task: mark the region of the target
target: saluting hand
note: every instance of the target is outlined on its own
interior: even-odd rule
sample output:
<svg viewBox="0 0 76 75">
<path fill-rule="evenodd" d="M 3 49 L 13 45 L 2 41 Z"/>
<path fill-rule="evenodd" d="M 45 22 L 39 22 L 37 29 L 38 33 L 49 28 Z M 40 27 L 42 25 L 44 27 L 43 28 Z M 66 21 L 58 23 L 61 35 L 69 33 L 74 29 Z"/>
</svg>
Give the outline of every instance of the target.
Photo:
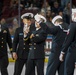
<svg viewBox="0 0 76 75">
<path fill-rule="evenodd" d="M 18 58 L 16 52 L 13 52 L 13 58 L 16 60 Z"/>
<path fill-rule="evenodd" d="M 61 62 L 64 61 L 63 57 L 64 59 L 64 54 L 61 53 L 59 57 L 59 59 Z"/>
</svg>

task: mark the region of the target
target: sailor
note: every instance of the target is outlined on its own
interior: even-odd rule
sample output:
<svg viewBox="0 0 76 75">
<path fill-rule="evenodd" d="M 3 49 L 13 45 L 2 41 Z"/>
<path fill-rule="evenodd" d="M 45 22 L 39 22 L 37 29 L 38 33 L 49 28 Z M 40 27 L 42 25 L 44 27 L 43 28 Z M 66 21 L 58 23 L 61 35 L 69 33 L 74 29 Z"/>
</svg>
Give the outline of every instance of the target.
<svg viewBox="0 0 76 75">
<path fill-rule="evenodd" d="M 63 20 L 62 16 L 58 15 L 56 16 L 52 19 L 52 24 L 53 22 L 54 26 L 50 28 L 51 27 L 48 27 L 45 23 L 41 22 L 40 25 L 46 32 L 48 34 L 52 34 L 52 43 L 51 52 L 49 56 L 47 68 L 46 73 L 46 75 L 55 75 L 55 74 L 57 70 L 59 75 L 64 75 L 64 62 L 60 62 L 59 57 L 61 51 L 62 45 L 65 39 L 66 33 L 66 31 L 64 27 L 62 27 Z M 64 24 L 64 26 L 65 26 L 65 25 Z"/>
<path fill-rule="evenodd" d="M 24 65 L 26 65 L 27 60 L 29 51 L 29 41 L 28 34 L 31 23 L 31 19 L 33 18 L 33 14 L 31 13 L 26 13 L 22 15 L 21 18 L 23 20 L 23 24 L 24 24 L 22 28 L 22 26 L 16 29 L 13 42 L 13 57 L 16 61 L 15 62 L 14 75 L 21 75 L 22 70 Z M 33 75 L 36 73 L 34 71 L 34 74 Z M 31 73 L 31 75 L 32 75 L 32 74 Z"/>
<path fill-rule="evenodd" d="M 31 72 L 35 69 L 35 65 L 37 68 L 37 75 L 44 75 L 44 61 L 45 57 L 44 46 L 47 35 L 46 33 L 40 25 L 41 21 L 42 22 L 47 20 L 42 17 L 44 16 L 37 16 L 39 17 L 35 16 L 35 23 L 30 26 L 30 34 L 31 32 L 30 37 L 30 49 L 28 58 L 27 63 L 26 70 L 26 74 L 24 75 L 31 75 Z"/>
<path fill-rule="evenodd" d="M 69 31 L 67 32 L 67 36 L 64 42 L 61 50 L 60 57 L 59 56 L 60 60 L 60 61 L 64 61 L 64 58 L 66 51 L 67 53 L 65 60 L 64 74 L 65 75 L 74 75 L 74 71 L 76 59 L 76 9 L 72 9 L 72 22 L 69 27 Z"/>
<path fill-rule="evenodd" d="M 8 28 L 0 24 L 0 70 L 2 75 L 8 75 L 8 73 L 7 68 L 9 63 L 8 58 L 8 47 L 10 48 L 10 51 L 12 51 L 12 43 L 11 36 L 9 32 Z M 8 46 L 7 46 L 7 45 L 8 45 Z"/>
</svg>

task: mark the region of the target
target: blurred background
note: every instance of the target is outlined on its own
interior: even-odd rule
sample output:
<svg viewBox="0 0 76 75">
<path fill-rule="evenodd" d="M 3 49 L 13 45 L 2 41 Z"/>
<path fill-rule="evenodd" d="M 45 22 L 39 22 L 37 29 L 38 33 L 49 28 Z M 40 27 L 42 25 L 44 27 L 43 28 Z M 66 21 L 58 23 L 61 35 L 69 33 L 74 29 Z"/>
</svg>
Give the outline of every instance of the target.
<svg viewBox="0 0 76 75">
<path fill-rule="evenodd" d="M 9 30 L 11 35 L 12 41 L 14 37 L 14 33 L 16 29 L 17 27 L 18 29 L 18 27 L 23 25 L 21 18 L 20 18 L 22 14 L 29 12 L 33 13 L 34 15 L 38 13 L 42 14 L 45 18 L 46 16 L 47 21 L 46 24 L 50 27 L 54 26 L 53 25 L 51 22 L 52 18 L 57 15 L 61 15 L 63 18 L 64 22 L 68 24 L 69 25 L 70 25 L 71 19 L 71 11 L 72 7 L 75 8 L 76 8 L 76 0 L 0 0 L 0 22 L 1 24 L 6 26 L 6 28 L 7 26 Z M 48 56 L 50 52 L 51 48 L 52 39 L 52 35 L 48 35 L 45 45 L 45 52 L 46 56 Z M 9 54 L 9 48 L 8 50 L 9 58 L 11 58 L 10 52 Z M 34 22 L 34 20 L 31 21 Z M 11 59 L 9 60 L 12 61 Z"/>
</svg>

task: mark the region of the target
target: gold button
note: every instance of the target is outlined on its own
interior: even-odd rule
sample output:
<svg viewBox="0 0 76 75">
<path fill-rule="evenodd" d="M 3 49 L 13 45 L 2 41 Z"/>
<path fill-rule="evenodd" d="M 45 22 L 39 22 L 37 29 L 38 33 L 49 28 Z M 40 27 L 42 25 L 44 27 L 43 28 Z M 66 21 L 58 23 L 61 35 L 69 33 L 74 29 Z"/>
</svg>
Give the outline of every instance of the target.
<svg viewBox="0 0 76 75">
<path fill-rule="evenodd" d="M 35 46 L 34 49 L 36 49 Z"/>
<path fill-rule="evenodd" d="M 2 39 L 3 39 L 3 38 L 2 37 Z"/>
<path fill-rule="evenodd" d="M 31 43 L 28 45 L 33 45 Z"/>
<path fill-rule="evenodd" d="M 28 49 L 32 50 L 32 48 L 30 48 Z"/>
<path fill-rule="evenodd" d="M 24 47 L 23 49 L 25 49 Z"/>
<path fill-rule="evenodd" d="M 2 45 L 1 47 L 3 47 Z"/>
<path fill-rule="evenodd" d="M 36 43 L 33 44 L 36 45 Z"/>
<path fill-rule="evenodd" d="M 3 43 L 3 42 L 2 41 L 2 43 Z"/>
<path fill-rule="evenodd" d="M 25 46 L 25 43 L 24 44 Z"/>
</svg>

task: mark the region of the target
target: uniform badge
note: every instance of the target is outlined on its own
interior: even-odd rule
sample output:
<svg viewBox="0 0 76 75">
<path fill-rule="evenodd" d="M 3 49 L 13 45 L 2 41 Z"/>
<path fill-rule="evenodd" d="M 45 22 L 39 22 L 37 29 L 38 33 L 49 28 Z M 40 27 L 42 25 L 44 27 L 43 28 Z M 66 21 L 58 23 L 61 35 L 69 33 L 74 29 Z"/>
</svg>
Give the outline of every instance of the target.
<svg viewBox="0 0 76 75">
<path fill-rule="evenodd" d="M 3 33 L 7 33 L 6 29 L 5 31 L 4 29 Z"/>
<path fill-rule="evenodd" d="M 36 34 L 36 36 L 39 36 L 39 34 Z"/>
<path fill-rule="evenodd" d="M 23 35 L 23 33 L 19 33 L 19 35 Z"/>
</svg>

